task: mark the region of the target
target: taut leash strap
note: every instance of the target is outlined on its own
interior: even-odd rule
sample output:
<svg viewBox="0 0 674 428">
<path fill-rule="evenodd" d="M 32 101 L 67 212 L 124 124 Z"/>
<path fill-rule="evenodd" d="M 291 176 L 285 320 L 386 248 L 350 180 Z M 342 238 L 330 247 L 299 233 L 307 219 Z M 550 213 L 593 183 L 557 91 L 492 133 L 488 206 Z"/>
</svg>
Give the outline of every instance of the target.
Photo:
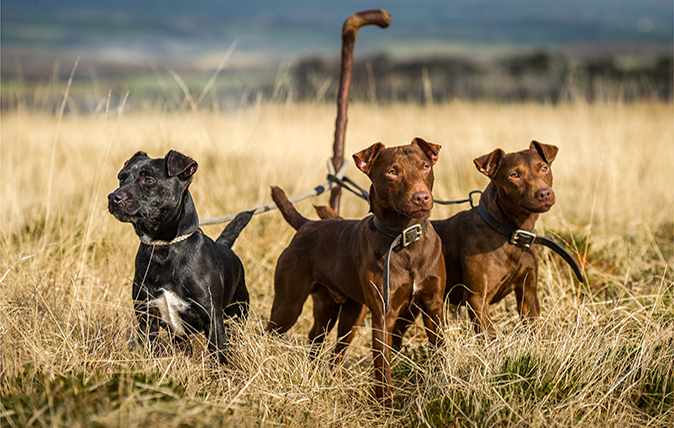
<svg viewBox="0 0 674 428">
<path fill-rule="evenodd" d="M 423 232 L 427 226 L 429 220 L 424 220 L 423 224 L 417 224 L 405 229 L 384 225 L 375 215 L 373 221 L 375 226 L 379 232 L 394 239 L 389 248 L 385 260 L 385 265 L 383 275 L 383 289 L 384 311 L 387 314 L 390 304 L 390 260 L 393 249 L 402 244 L 404 248 L 419 240 L 423 236 Z"/>
<path fill-rule="evenodd" d="M 515 229 L 497 220 L 487 212 L 485 208 L 480 204 L 478 207 L 478 212 L 483 220 L 493 229 L 502 235 L 509 239 L 509 243 L 513 245 L 529 248 L 534 244 L 540 244 L 549 248 L 563 258 L 572 269 L 580 282 L 585 282 L 580 268 L 573 256 L 560 245 L 551 239 L 544 236 L 540 236 L 528 231 Z"/>
<path fill-rule="evenodd" d="M 345 176 L 341 178 L 329 173 L 327 177 L 330 182 L 334 183 L 351 192 L 365 201 L 369 201 L 369 192 L 359 186 L 352 180 Z M 435 198 L 433 202 L 442 205 L 448 205 L 461 204 L 470 202 L 471 207 L 475 207 L 475 202 L 474 195 L 482 194 L 482 191 L 478 190 L 469 192 L 469 197 L 466 199 L 447 201 Z"/>
</svg>

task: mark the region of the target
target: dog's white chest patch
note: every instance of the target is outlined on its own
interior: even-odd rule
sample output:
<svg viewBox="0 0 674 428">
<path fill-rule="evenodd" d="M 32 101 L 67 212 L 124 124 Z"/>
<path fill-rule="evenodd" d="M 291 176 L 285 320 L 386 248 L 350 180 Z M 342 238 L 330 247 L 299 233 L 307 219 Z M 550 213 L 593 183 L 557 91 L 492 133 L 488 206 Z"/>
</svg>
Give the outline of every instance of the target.
<svg viewBox="0 0 674 428">
<path fill-rule="evenodd" d="M 171 329 L 176 335 L 182 336 L 186 334 L 186 332 L 181 318 L 179 313 L 190 305 L 172 291 L 164 290 L 162 294 L 157 298 L 151 301 L 150 305 L 158 308 L 162 319 Z"/>
<path fill-rule="evenodd" d="M 421 288 L 418 283 L 417 283 L 415 279 L 413 282 L 413 287 L 412 294 L 415 295 Z"/>
</svg>

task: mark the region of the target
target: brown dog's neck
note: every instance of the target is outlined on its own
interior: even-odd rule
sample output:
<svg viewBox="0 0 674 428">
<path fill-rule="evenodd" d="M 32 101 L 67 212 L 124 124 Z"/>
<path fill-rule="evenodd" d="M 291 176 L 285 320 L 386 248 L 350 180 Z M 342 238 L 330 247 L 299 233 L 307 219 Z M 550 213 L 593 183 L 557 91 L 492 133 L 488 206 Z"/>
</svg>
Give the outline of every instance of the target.
<svg viewBox="0 0 674 428">
<path fill-rule="evenodd" d="M 370 211 L 378 218 L 379 222 L 389 227 L 395 228 L 406 229 L 417 224 L 422 224 L 427 221 L 430 215 L 430 211 L 426 212 L 423 216 L 412 218 L 390 209 L 385 209 L 372 203 Z"/>
<path fill-rule="evenodd" d="M 488 213 L 497 220 L 516 229 L 531 231 L 534 227 L 539 215 L 525 210 L 509 207 L 499 199 L 496 187 L 490 183 L 482 194 L 480 201 L 480 205 L 484 206 Z"/>
</svg>

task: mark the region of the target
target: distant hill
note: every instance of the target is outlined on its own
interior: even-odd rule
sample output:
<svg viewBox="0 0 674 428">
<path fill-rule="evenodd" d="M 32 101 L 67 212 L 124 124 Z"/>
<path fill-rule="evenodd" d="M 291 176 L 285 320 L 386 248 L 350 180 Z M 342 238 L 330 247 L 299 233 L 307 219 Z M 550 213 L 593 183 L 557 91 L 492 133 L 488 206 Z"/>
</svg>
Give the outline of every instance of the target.
<svg viewBox="0 0 674 428">
<path fill-rule="evenodd" d="M 409 0 L 376 1 L 254 0 L 238 1 L 204 0 L 187 2 L 183 0 L 61 0 L 52 2 L 39 0 L 2 0 L 2 48 L 34 46 L 50 49 L 76 49 L 85 50 L 110 49 L 129 52 L 129 56 L 139 55 L 158 58 L 189 57 L 198 52 L 225 49 L 234 39 L 238 40 L 237 52 L 277 57 L 313 54 L 334 54 L 340 43 L 338 32 L 344 19 L 352 13 L 364 9 L 382 7 L 392 12 L 393 24 L 387 31 L 366 30 L 368 34 L 359 41 L 359 50 L 401 56 L 470 51 L 476 46 L 484 50 L 529 47 L 555 49 L 597 45 L 617 49 L 630 45 L 632 50 L 671 47 L 673 7 L 671 0 L 475 0 L 471 1 Z"/>
</svg>

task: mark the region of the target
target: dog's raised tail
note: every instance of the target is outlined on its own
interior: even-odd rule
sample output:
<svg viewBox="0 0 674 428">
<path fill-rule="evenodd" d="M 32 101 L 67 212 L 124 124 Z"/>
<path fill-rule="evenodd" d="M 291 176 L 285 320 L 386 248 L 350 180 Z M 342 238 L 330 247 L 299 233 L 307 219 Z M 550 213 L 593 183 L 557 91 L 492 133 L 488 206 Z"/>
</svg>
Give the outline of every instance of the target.
<svg viewBox="0 0 674 428">
<path fill-rule="evenodd" d="M 320 206 L 314 205 L 314 208 L 316 212 L 320 219 L 324 220 L 335 219 L 344 219 L 338 214 L 329 206 L 322 205 Z"/>
<path fill-rule="evenodd" d="M 244 229 L 251 219 L 255 211 L 256 210 L 249 210 L 251 211 L 242 212 L 237 215 L 225 228 L 215 242 L 226 245 L 231 248 L 237 238 L 243 229 Z"/>
<path fill-rule="evenodd" d="M 287 222 L 296 230 L 297 230 L 304 224 L 310 220 L 301 215 L 294 207 L 287 197 L 285 193 L 281 188 L 275 186 L 271 186 L 271 195 L 273 200 Z"/>
</svg>

